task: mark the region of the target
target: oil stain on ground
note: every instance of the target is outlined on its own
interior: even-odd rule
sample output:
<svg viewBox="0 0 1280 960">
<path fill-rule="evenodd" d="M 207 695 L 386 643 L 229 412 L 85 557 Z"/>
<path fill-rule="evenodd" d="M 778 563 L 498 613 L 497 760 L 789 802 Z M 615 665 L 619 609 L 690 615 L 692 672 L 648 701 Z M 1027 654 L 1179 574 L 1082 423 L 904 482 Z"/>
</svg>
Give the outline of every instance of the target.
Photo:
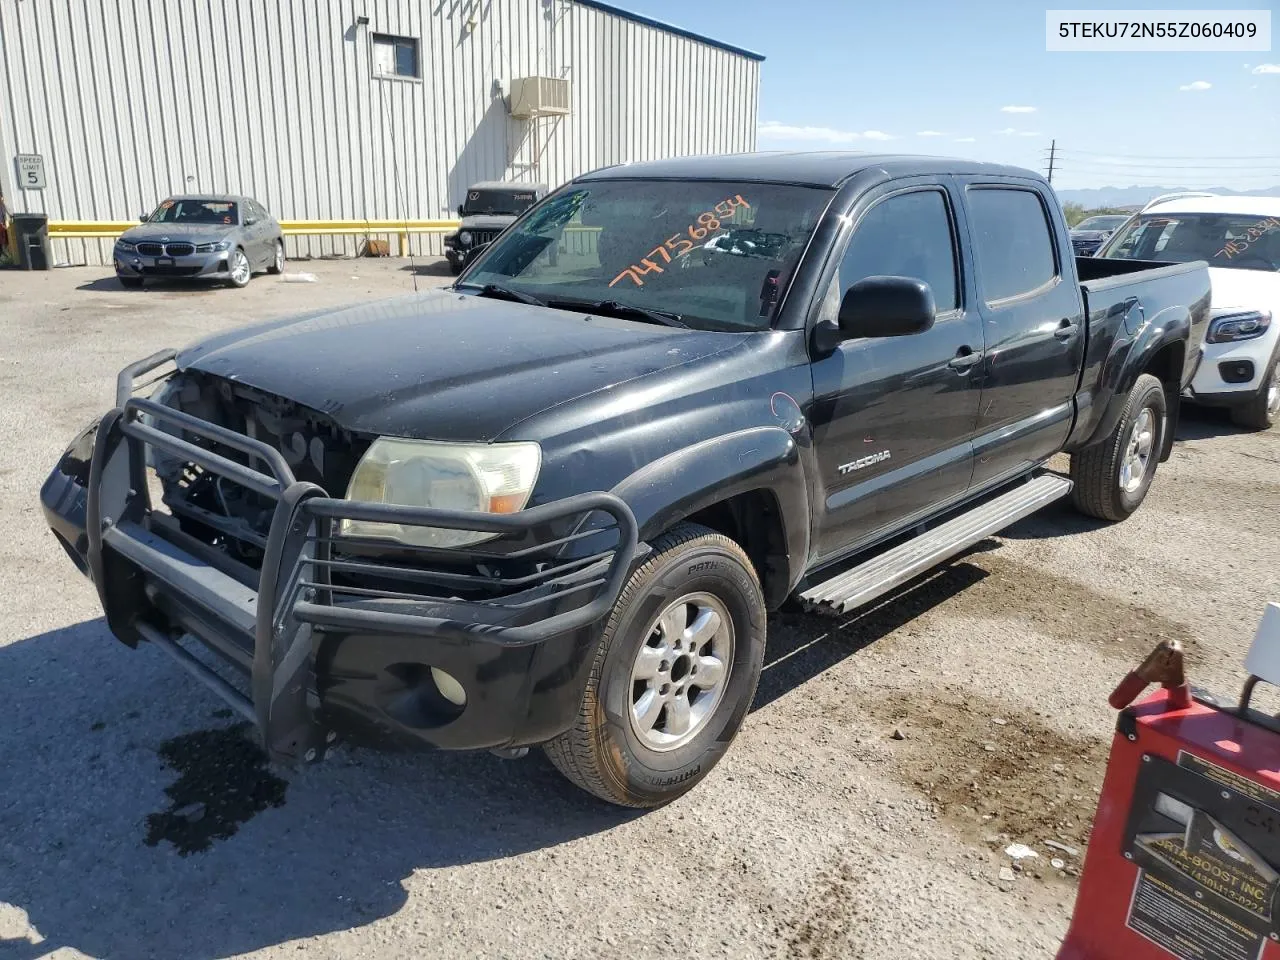
<svg viewBox="0 0 1280 960">
<path fill-rule="evenodd" d="M 265 809 L 284 805 L 287 782 L 270 773 L 266 754 L 246 736 L 249 724 L 238 724 L 228 728 L 205 730 L 184 734 L 166 741 L 159 749 L 160 758 L 178 773 L 178 780 L 164 790 L 170 799 L 170 809 L 148 816 L 145 842 L 152 847 L 168 840 L 183 856 L 206 850 L 216 841 L 224 840 L 235 834 L 240 826 Z"/>
<path fill-rule="evenodd" d="M 893 744 L 896 775 L 931 800 L 941 819 L 975 845 L 1002 848 L 1010 842 L 1026 843 L 1041 854 L 1032 869 L 1047 870 L 1049 857 L 1057 855 L 1043 843 L 1048 839 L 1083 852 L 1088 841 L 1109 751 L 1109 740 L 1068 736 L 1035 715 L 1011 710 L 1009 703 L 993 701 L 962 688 L 946 688 L 927 694 L 894 694 L 866 706 L 887 727 L 901 727 L 907 738 Z M 1066 866 L 1078 870 L 1081 861 L 1068 856 Z"/>
<path fill-rule="evenodd" d="M 1180 640 L 1188 652 L 1194 652 L 1198 644 L 1190 628 L 1143 605 L 1101 592 L 1064 577 L 1055 577 L 1044 569 L 1029 566 L 991 552 L 967 555 L 964 563 L 981 569 L 988 575 L 977 579 L 972 587 L 954 595 L 939 612 L 946 617 L 971 616 L 978 620 L 1001 616 L 1023 621 L 1038 633 L 1055 639 L 1091 645 L 1105 654 L 1129 660 L 1138 654 L 1144 655 L 1163 639 Z"/>
<path fill-rule="evenodd" d="M 855 936 L 858 925 L 858 906 L 860 899 L 857 890 L 858 876 L 850 865 L 842 862 L 835 868 L 823 874 L 803 901 L 804 909 L 799 917 L 780 922 L 777 929 L 778 938 L 785 946 L 784 957 L 808 960 L 822 960 L 861 956 L 861 950 Z"/>
</svg>

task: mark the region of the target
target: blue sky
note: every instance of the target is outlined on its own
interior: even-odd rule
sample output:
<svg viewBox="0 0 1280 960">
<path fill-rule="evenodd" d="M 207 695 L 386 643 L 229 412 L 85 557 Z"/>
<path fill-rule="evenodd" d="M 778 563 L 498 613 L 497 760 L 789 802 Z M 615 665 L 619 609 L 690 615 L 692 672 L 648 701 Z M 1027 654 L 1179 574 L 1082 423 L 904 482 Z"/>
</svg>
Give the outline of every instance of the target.
<svg viewBox="0 0 1280 960">
<path fill-rule="evenodd" d="M 1177 9 L 1176 3 L 1032 3 L 1003 0 L 973 4 L 944 0 L 897 0 L 887 3 L 857 3 L 852 0 L 621 0 L 629 9 L 766 55 L 762 68 L 759 148 L 843 149 L 938 153 L 1012 163 L 1042 170 L 1051 138 L 1063 153 L 1054 184 L 1061 188 L 1144 185 L 1217 186 L 1245 189 L 1280 185 L 1280 18 L 1267 0 L 1182 4 L 1184 9 L 1273 9 L 1273 50 L 1269 53 L 1050 53 L 1045 50 L 1045 9 Z"/>
</svg>

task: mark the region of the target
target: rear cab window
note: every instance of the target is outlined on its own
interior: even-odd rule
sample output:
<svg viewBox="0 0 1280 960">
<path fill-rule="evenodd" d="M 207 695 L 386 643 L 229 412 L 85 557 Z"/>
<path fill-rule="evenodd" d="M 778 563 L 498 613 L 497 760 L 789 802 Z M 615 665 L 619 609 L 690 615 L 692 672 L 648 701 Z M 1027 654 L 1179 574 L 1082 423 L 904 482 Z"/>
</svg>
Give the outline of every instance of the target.
<svg viewBox="0 0 1280 960">
<path fill-rule="evenodd" d="M 989 305 L 1046 291 L 1059 278 L 1059 267 L 1053 237 L 1053 229 L 1042 197 L 1033 189 L 1016 186 L 976 185 L 967 188 L 966 195 L 970 227 L 978 269 L 979 288 L 985 302 Z"/>
</svg>

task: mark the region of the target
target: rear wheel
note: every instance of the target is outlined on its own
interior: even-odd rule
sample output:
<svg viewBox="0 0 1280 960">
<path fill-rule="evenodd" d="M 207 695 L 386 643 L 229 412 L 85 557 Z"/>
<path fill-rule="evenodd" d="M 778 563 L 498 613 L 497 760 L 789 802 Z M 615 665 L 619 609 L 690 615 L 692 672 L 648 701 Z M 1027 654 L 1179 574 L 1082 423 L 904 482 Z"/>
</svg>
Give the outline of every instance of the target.
<svg viewBox="0 0 1280 960">
<path fill-rule="evenodd" d="M 576 785 L 614 804 L 653 808 L 677 798 L 698 783 L 722 756 L 741 725 L 754 696 L 763 661 L 766 615 L 760 585 L 749 559 L 735 542 L 702 526 L 682 524 L 652 543 L 654 554 L 631 576 L 617 603 L 597 647 L 587 688 L 575 726 L 544 747 L 553 764 Z"/>
<path fill-rule="evenodd" d="M 285 265 L 285 254 L 282 240 L 278 239 L 275 243 L 272 263 L 267 268 L 270 274 L 278 275 L 283 273 Z"/>
<path fill-rule="evenodd" d="M 1145 374 L 1140 376 L 1132 389 L 1121 417 L 1106 439 L 1072 454 L 1070 472 L 1073 483 L 1072 498 L 1077 509 L 1090 516 L 1112 521 L 1123 520 L 1133 513 L 1145 498 L 1158 465 L 1167 427 L 1166 400 L 1163 384 L 1154 376 Z"/>
<path fill-rule="evenodd" d="M 1258 391 L 1248 403 L 1232 408 L 1230 412 L 1233 422 L 1242 427 L 1254 430 L 1267 430 L 1280 418 L 1280 357 L 1272 363 L 1270 371 Z"/>
<path fill-rule="evenodd" d="M 247 286 L 251 278 L 251 266 L 247 256 L 242 249 L 237 248 L 230 253 L 228 261 L 229 282 L 233 287 L 242 288 Z"/>
</svg>

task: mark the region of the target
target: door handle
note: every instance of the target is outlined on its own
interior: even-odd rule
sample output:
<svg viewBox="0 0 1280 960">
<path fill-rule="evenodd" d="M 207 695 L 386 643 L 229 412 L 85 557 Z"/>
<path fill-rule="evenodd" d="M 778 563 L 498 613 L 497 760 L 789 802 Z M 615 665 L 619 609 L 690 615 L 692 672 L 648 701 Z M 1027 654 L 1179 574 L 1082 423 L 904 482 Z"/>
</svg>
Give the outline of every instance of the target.
<svg viewBox="0 0 1280 960">
<path fill-rule="evenodd" d="M 1076 330 L 1076 324 L 1066 317 L 1061 322 L 1059 326 L 1054 332 L 1054 337 L 1060 341 L 1066 341 L 1075 336 Z"/>
<path fill-rule="evenodd" d="M 953 370 L 962 373 L 966 372 L 982 360 L 982 354 L 975 352 L 967 344 L 959 348 L 955 357 L 948 362 L 948 366 Z"/>
</svg>

